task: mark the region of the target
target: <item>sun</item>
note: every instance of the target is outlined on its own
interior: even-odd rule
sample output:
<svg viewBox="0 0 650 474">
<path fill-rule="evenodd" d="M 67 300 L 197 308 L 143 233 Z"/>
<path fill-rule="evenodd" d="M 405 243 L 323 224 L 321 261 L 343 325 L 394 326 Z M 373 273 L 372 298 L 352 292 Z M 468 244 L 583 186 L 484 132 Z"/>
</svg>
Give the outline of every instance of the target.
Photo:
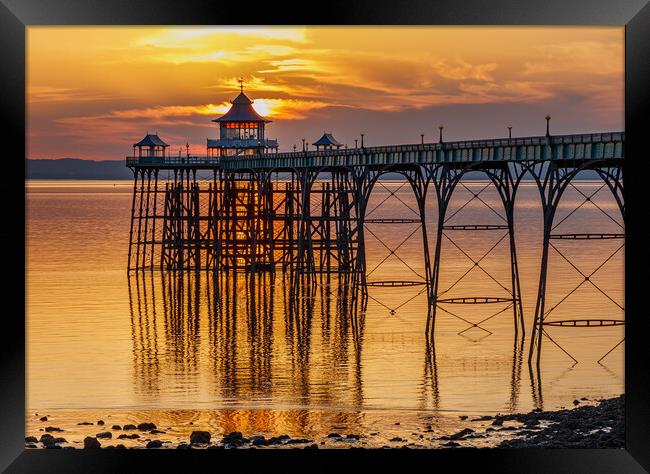
<svg viewBox="0 0 650 474">
<path fill-rule="evenodd" d="M 265 117 L 274 117 L 281 116 L 283 107 L 282 100 L 276 99 L 258 99 L 253 101 L 254 108 L 257 110 L 259 114 Z"/>
</svg>

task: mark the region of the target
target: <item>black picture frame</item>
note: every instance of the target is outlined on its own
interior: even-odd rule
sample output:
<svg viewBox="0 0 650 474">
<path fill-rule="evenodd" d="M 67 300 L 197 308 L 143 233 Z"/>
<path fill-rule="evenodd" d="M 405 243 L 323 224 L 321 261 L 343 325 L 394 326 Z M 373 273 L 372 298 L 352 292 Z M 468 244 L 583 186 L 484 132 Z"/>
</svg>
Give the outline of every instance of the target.
<svg viewBox="0 0 650 474">
<path fill-rule="evenodd" d="M 394 463 L 401 469 L 410 468 L 461 471 L 472 466 L 483 471 L 601 473 L 644 472 L 650 469 L 650 372 L 646 365 L 650 358 L 650 325 L 643 309 L 648 282 L 646 265 L 649 261 L 643 226 L 647 178 L 650 168 L 643 169 L 644 161 L 649 162 L 648 116 L 650 112 L 650 6 L 646 0 L 609 1 L 603 0 L 549 0 L 542 2 L 516 0 L 428 1 L 335 1 L 302 6 L 269 2 L 213 2 L 205 0 L 111 0 L 0 0 L 0 111 L 5 149 L 3 178 L 5 220 L 1 239 L 5 263 L 3 324 L 0 366 L 0 468 L 12 472 L 130 472 L 145 469 L 149 472 L 177 465 L 183 472 L 201 468 L 224 469 L 226 463 L 245 472 L 254 467 L 311 470 L 345 468 L 351 460 L 361 462 L 366 470 Z M 19 157 L 25 155 L 25 28 L 31 25 L 167 25 L 272 24 L 513 25 L 625 25 L 625 130 L 626 136 L 624 174 L 626 209 L 625 287 L 626 326 L 625 333 L 626 448 L 614 450 L 578 449 L 507 449 L 318 451 L 250 451 L 92 450 L 24 450 L 25 403 L 25 273 L 24 166 Z"/>
</svg>

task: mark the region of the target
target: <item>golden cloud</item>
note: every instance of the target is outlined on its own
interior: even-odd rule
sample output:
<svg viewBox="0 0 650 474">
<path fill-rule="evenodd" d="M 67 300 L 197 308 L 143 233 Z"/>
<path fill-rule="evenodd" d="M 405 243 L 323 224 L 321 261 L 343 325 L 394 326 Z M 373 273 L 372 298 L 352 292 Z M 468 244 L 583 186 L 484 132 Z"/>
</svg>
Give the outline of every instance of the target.
<svg viewBox="0 0 650 474">
<path fill-rule="evenodd" d="M 28 87 L 26 96 L 28 102 L 34 104 L 38 103 L 57 102 L 99 101 L 113 99 L 111 95 L 80 90 L 79 88 L 65 87 L 39 86 Z"/>
<path fill-rule="evenodd" d="M 156 126 L 214 128 L 209 120 L 226 112 L 239 88 L 238 78 L 243 76 L 246 93 L 252 98 L 259 113 L 276 121 L 332 117 L 331 107 L 396 113 L 395 131 L 401 127 L 398 114 L 434 107 L 461 104 L 553 104 L 555 110 L 564 110 L 586 117 L 621 117 L 623 104 L 623 30 L 619 28 L 490 28 L 308 27 L 86 28 L 36 27 L 28 29 L 28 107 L 32 142 L 47 135 L 47 147 L 55 146 L 57 132 L 68 145 L 93 134 L 105 142 L 120 140 Z M 310 124 L 291 124 L 297 135 Z"/>
<path fill-rule="evenodd" d="M 151 35 L 146 35 L 135 42 L 136 45 L 141 45 L 176 48 L 183 46 L 196 48 L 205 47 L 210 47 L 221 42 L 232 41 L 233 37 L 241 39 L 248 39 L 257 42 L 262 39 L 271 40 L 283 40 L 293 42 L 305 42 L 305 28 L 259 27 L 211 27 L 207 28 L 197 27 L 186 27 L 184 28 L 165 28 Z"/>
<path fill-rule="evenodd" d="M 62 126 L 61 135 L 77 137 L 83 139 L 90 137 L 95 141 L 99 135 L 105 140 L 108 136 L 122 139 L 126 135 L 139 134 L 145 127 L 186 126 L 209 128 L 216 127 L 209 120 L 196 118 L 206 116 L 215 118 L 227 112 L 231 105 L 227 102 L 216 104 L 163 106 L 114 111 L 109 113 L 85 116 L 66 117 L 54 120 L 58 125 Z M 262 98 L 254 101 L 255 108 L 261 115 L 270 118 L 286 120 L 297 120 L 305 118 L 310 111 L 333 105 L 322 101 L 310 101 L 291 99 Z"/>
</svg>

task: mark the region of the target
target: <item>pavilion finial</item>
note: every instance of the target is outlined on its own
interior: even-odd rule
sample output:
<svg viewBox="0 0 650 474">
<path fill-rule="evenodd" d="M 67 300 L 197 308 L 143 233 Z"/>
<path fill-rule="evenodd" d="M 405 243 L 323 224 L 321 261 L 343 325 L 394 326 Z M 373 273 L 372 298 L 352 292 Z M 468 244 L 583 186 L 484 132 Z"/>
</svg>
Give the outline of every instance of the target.
<svg viewBox="0 0 650 474">
<path fill-rule="evenodd" d="M 244 82 L 243 78 L 241 76 L 238 80 L 238 81 L 240 85 L 240 92 L 243 92 Z"/>
</svg>

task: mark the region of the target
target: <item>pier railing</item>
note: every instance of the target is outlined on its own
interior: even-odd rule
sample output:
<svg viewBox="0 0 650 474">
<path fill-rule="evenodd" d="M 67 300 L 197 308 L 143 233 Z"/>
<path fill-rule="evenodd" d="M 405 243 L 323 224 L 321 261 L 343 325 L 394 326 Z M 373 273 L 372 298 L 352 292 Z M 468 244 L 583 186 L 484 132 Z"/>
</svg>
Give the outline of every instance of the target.
<svg viewBox="0 0 650 474">
<path fill-rule="evenodd" d="M 189 156 L 167 156 L 163 157 L 159 156 L 153 157 L 141 156 L 143 157 L 133 156 L 126 156 L 126 166 L 151 166 L 162 165 L 167 166 L 210 165 L 217 166 L 219 162 L 219 158 L 205 155 L 191 155 Z"/>
<path fill-rule="evenodd" d="M 130 167 L 184 167 L 219 168 L 228 170 L 309 168 L 314 167 L 375 166 L 399 164 L 456 163 L 502 161 L 589 160 L 604 159 L 622 159 L 624 155 L 624 132 L 607 132 L 605 133 L 529 137 L 462 141 L 438 143 L 397 145 L 326 150 L 215 157 L 197 155 L 187 156 L 147 157 L 127 157 L 126 165 Z"/>
</svg>

